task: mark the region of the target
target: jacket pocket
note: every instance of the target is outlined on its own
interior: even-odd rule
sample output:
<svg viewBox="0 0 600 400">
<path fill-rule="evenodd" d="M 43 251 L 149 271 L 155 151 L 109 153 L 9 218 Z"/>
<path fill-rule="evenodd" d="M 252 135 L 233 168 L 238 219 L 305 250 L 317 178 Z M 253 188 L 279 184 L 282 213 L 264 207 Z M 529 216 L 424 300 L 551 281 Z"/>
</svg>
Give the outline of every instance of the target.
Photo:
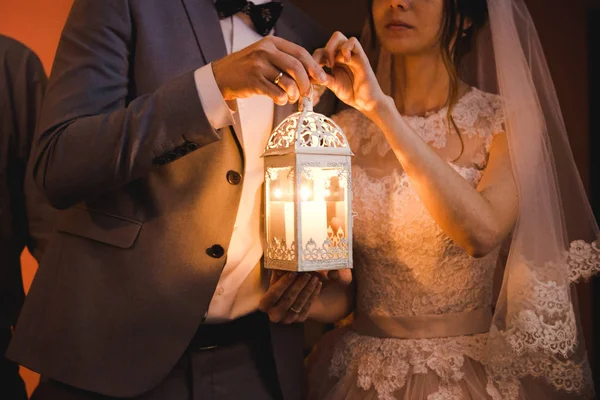
<svg viewBox="0 0 600 400">
<path fill-rule="evenodd" d="M 126 249 L 132 247 L 138 236 L 143 222 L 101 211 L 75 207 L 61 212 L 57 222 L 57 231 L 89 239 L 120 248 Z"/>
</svg>

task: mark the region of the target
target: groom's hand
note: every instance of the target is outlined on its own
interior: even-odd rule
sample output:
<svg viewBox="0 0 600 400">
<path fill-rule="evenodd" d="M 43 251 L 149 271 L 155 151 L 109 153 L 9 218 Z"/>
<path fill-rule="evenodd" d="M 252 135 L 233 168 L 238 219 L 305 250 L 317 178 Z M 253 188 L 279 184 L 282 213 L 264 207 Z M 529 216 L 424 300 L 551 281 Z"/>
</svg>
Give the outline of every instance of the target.
<svg viewBox="0 0 600 400">
<path fill-rule="evenodd" d="M 294 272 L 272 271 L 271 284 L 268 290 L 262 298 L 259 306 L 260 310 L 268 314 L 271 322 L 282 322 L 288 324 L 296 322 L 303 322 L 307 319 L 312 304 L 315 298 L 319 295 L 322 285 L 321 279 L 317 276 L 309 273 L 298 273 Z"/>
<path fill-rule="evenodd" d="M 239 98 L 245 98 L 255 95 L 265 95 L 271 97 L 276 104 L 284 105 L 288 102 L 296 102 L 301 95 L 306 95 L 310 92 L 312 81 L 323 85 L 327 78 L 323 69 L 304 48 L 281 38 L 271 36 L 267 36 L 254 44 L 212 63 L 213 72 L 217 84 L 225 100 L 233 100 Z M 277 79 L 281 71 L 282 76 Z"/>
</svg>

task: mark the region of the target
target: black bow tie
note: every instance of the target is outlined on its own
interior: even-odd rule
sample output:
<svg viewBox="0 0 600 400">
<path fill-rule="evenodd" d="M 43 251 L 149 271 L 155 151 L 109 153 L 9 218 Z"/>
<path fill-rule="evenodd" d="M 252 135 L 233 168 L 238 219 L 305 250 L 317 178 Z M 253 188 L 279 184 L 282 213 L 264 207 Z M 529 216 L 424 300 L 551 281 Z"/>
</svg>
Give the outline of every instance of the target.
<svg viewBox="0 0 600 400">
<path fill-rule="evenodd" d="M 217 10 L 220 18 L 222 19 L 230 17 L 235 14 L 242 12 L 246 14 L 251 18 L 256 30 L 260 35 L 264 36 L 268 35 L 271 30 L 280 16 L 283 8 L 283 4 L 275 1 L 259 5 L 255 5 L 253 2 L 245 0 L 217 0 L 215 4 Z"/>
</svg>

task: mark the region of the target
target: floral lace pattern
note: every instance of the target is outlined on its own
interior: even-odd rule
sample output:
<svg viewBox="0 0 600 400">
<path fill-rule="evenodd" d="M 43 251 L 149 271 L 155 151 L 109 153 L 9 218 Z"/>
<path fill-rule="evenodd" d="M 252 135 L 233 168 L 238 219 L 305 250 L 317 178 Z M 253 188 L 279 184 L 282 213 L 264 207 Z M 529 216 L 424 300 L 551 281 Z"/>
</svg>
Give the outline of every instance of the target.
<svg viewBox="0 0 600 400">
<path fill-rule="evenodd" d="M 494 350 L 485 355 L 486 369 L 496 382 L 505 383 L 500 388 L 503 398 L 512 398 L 513 387 L 518 385 L 518 379 L 528 376 L 541 377 L 555 388 L 567 393 L 576 393 L 583 398 L 592 398 L 594 393 L 586 392 L 591 389 L 591 374 L 587 359 L 580 349 L 575 312 L 570 298 L 571 280 L 567 276 L 569 255 L 565 255 L 565 261 L 561 264 L 547 263 L 543 269 L 544 277 L 536 276 L 526 259 L 518 262 L 513 274 L 517 279 L 509 277 L 515 289 L 511 296 L 517 312 L 507 311 L 502 330 L 498 328 L 498 321 L 492 326 L 489 335 L 489 348 Z M 579 246 L 575 242 L 571 248 Z"/>
<path fill-rule="evenodd" d="M 500 248 L 479 259 L 473 258 L 453 242 L 429 214 L 397 160 L 389 156 L 391 149 L 382 132 L 371 122 L 355 110 L 344 110 L 334 118 L 344 131 L 356 156 L 353 168 L 354 192 L 354 249 L 358 312 L 378 316 L 409 316 L 471 311 L 491 306 L 494 273 Z M 568 295 L 568 282 L 529 278 L 521 289 L 525 311 L 515 315 L 508 313 L 505 329 L 501 332 L 493 327 L 490 334 L 433 339 L 385 339 L 358 335 L 351 331 L 345 333 L 334 350 L 330 373 L 336 380 L 355 372 L 358 377 L 357 385 L 365 390 L 374 389 L 380 399 L 393 399 L 396 391 L 405 385 L 410 374 L 423 374 L 433 370 L 440 380 L 438 391 L 429 396 L 429 400 L 462 399 L 462 390 L 458 383 L 464 376 L 463 366 L 466 358 L 486 364 L 493 361 L 494 368 L 486 369 L 488 377 L 487 392 L 491 399 L 517 399 L 520 392 L 519 377 L 526 375 L 542 376 L 570 392 L 580 390 L 586 379 L 587 365 L 557 359 L 556 353 L 567 357 L 575 350 L 577 330 L 574 315 Z M 404 118 L 416 134 L 440 153 L 457 172 L 474 187 L 479 183 L 485 169 L 494 135 L 504 131 L 504 117 L 500 97 L 473 88 L 459 100 L 452 113 L 466 150 L 458 161 L 445 157 L 443 151 L 449 144 L 446 108 L 423 117 Z M 588 277 L 599 268 L 600 251 L 597 245 L 574 242 L 568 258 L 572 280 Z M 485 350 L 490 339 L 506 350 L 506 360 L 491 360 Z M 520 354 L 532 354 L 540 350 L 539 361 L 534 356 L 521 358 L 518 364 L 506 364 Z"/>
<path fill-rule="evenodd" d="M 330 372 L 333 376 L 339 378 L 352 371 L 358 371 L 358 386 L 364 390 L 375 389 L 379 399 L 386 400 L 395 399 L 394 392 L 404 386 L 410 373 L 421 374 L 430 370 L 435 372 L 439 377 L 442 383 L 438 391 L 430 396 L 429 399 L 444 399 L 455 400 L 462 399 L 462 389 L 455 383 L 464 377 L 461 369 L 466 357 L 481 361 L 486 342 L 486 335 L 465 336 L 454 338 L 404 340 L 394 339 L 383 339 L 359 335 L 349 330 L 343 337 L 334 354 L 331 365 Z"/>
<path fill-rule="evenodd" d="M 600 249 L 598 241 L 590 244 L 580 240 L 572 242 L 567 258 L 567 262 L 569 266 L 569 277 L 572 282 L 576 282 L 582 279 L 585 280 L 589 279 L 591 276 L 600 272 Z"/>
<path fill-rule="evenodd" d="M 484 143 L 489 144 L 488 139 L 497 133 L 504 132 L 504 115 L 501 101 L 498 96 L 483 92 L 475 88 L 471 88 L 456 105 L 452 115 L 462 134 L 469 138 L 479 137 L 484 139 Z M 448 108 L 444 107 L 440 110 L 422 117 L 417 116 L 405 117 L 410 126 L 425 140 L 437 148 L 444 148 L 447 144 L 447 134 L 450 130 L 447 119 Z"/>
<path fill-rule="evenodd" d="M 477 143 L 478 149 L 469 161 L 480 169 L 484 168 L 488 153 L 494 135 L 505 131 L 504 122 L 504 113 L 501 100 L 498 96 L 473 88 L 462 97 L 453 110 L 452 116 L 463 138 Z M 378 156 L 385 156 L 390 150 L 390 146 L 383 134 L 367 119 L 357 114 L 356 110 L 348 109 L 338 114 L 334 119 L 341 125 L 348 125 L 342 127 L 347 134 L 350 129 L 351 134 L 347 135 L 352 149 L 363 155 L 369 155 L 375 151 Z M 424 117 L 415 116 L 403 117 L 409 126 L 425 141 L 435 148 L 442 149 L 448 145 L 448 134 L 451 130 L 447 121 L 448 108 L 444 107 L 437 112 L 431 113 Z"/>
<path fill-rule="evenodd" d="M 408 177 L 395 171 L 390 176 L 377 179 L 372 178 L 360 168 L 355 168 L 354 177 L 355 186 L 372 194 L 354 196 L 354 209 L 358 214 L 354 221 L 354 247 L 357 279 L 358 283 L 358 311 L 369 314 L 392 316 L 417 315 L 469 311 L 491 305 L 492 281 L 498 250 L 481 259 L 472 258 L 454 243 L 441 229 L 429 214 L 412 188 Z M 458 169 L 466 176 L 470 176 L 474 184 L 479 180 L 481 174 L 469 169 Z"/>
</svg>

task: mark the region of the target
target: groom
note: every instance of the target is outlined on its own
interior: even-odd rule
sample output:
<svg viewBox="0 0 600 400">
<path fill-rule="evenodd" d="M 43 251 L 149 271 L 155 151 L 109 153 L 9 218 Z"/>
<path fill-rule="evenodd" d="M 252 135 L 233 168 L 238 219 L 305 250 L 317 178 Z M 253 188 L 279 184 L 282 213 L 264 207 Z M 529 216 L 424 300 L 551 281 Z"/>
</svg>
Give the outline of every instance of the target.
<svg viewBox="0 0 600 400">
<path fill-rule="evenodd" d="M 60 41 L 45 100 L 33 156 L 36 180 L 52 204 L 61 210 L 54 236 L 33 283 L 7 355 L 44 376 L 34 398 L 103 399 L 113 397 L 144 399 L 300 399 L 304 397 L 302 325 L 270 323 L 267 314 L 258 312 L 259 306 L 275 321 L 303 321 L 321 282 L 309 275 L 289 273 L 269 287 L 269 277 L 261 268 L 261 191 L 263 168 L 260 156 L 272 127 L 295 108 L 273 106 L 295 100 L 310 89 L 311 81 L 323 81 L 322 70 L 307 53 L 327 40 L 310 20 L 290 4 L 272 3 L 262 5 L 230 0 L 75 0 Z"/>
</svg>

